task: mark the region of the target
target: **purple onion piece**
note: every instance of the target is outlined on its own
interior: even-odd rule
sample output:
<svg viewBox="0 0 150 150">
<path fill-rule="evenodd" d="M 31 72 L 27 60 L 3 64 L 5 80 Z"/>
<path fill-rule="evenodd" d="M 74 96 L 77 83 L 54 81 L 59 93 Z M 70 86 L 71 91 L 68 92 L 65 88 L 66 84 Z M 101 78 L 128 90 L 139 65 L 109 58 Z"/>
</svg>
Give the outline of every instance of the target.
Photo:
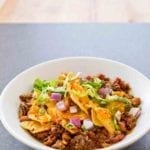
<svg viewBox="0 0 150 150">
<path fill-rule="evenodd" d="M 103 98 L 107 97 L 105 96 L 112 93 L 112 89 L 107 87 L 105 88 L 100 88 L 99 91 L 99 95 L 103 97 Z"/>
<path fill-rule="evenodd" d="M 61 96 L 63 96 L 59 93 L 51 93 L 51 99 L 55 100 L 53 101 L 57 101 L 61 100 Z"/>
<path fill-rule="evenodd" d="M 81 127 L 81 120 L 78 118 L 71 118 L 70 121 L 70 123 L 74 125 L 79 128 Z"/>
</svg>

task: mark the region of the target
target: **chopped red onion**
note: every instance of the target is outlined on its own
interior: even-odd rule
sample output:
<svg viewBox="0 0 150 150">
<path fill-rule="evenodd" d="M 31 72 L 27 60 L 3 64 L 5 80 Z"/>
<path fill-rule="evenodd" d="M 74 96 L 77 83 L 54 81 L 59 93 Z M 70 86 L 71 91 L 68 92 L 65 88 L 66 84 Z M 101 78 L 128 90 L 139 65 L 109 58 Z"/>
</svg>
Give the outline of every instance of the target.
<svg viewBox="0 0 150 150">
<path fill-rule="evenodd" d="M 138 118 L 139 117 L 141 113 L 141 109 L 137 107 L 138 108 L 135 107 L 133 108 L 131 108 L 129 112 L 129 114 L 133 116 L 133 117 L 137 117 Z"/>
<path fill-rule="evenodd" d="M 64 102 L 65 101 L 60 101 L 56 103 L 56 107 L 61 111 L 65 111 L 67 108 Z"/>
<path fill-rule="evenodd" d="M 112 93 L 112 89 L 111 89 L 107 87 L 105 88 L 100 88 L 99 91 L 100 96 L 104 97 L 108 94 L 111 94 Z"/>
<path fill-rule="evenodd" d="M 85 119 L 83 122 L 83 127 L 87 129 L 89 129 L 93 128 L 93 122 L 89 119 Z"/>
<path fill-rule="evenodd" d="M 78 118 L 72 118 L 70 119 L 70 123 L 71 123 L 77 127 L 80 128 L 81 126 L 81 120 Z"/>
<path fill-rule="evenodd" d="M 70 113 L 77 113 L 78 109 L 77 111 L 77 106 L 70 106 L 69 111 L 70 109 Z"/>
<path fill-rule="evenodd" d="M 59 93 L 51 93 L 51 98 L 55 101 L 57 101 L 61 100 L 61 96 L 63 96 Z"/>
</svg>

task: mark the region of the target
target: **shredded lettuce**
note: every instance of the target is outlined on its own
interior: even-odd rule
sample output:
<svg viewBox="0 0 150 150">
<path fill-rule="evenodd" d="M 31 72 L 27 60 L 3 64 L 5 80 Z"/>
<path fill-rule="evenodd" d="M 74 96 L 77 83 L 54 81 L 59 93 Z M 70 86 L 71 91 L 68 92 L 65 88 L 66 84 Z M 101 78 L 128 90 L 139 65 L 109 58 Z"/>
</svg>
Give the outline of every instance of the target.
<svg viewBox="0 0 150 150">
<path fill-rule="evenodd" d="M 87 90 L 87 95 L 90 96 L 91 100 L 92 100 L 100 104 L 102 103 L 102 105 L 105 104 L 101 101 L 105 100 L 101 98 L 97 92 L 99 88 L 101 88 L 104 83 L 103 82 L 103 81 L 96 77 L 92 80 L 94 81 L 86 81 L 82 83 L 82 86 L 86 88 Z"/>
<path fill-rule="evenodd" d="M 115 118 L 114 116 L 113 118 L 113 122 L 115 129 L 116 130 L 120 130 L 120 128 L 118 124 L 116 119 Z"/>
<path fill-rule="evenodd" d="M 50 80 L 49 82 L 49 86 L 52 87 L 57 87 L 58 83 L 58 80 Z"/>
<path fill-rule="evenodd" d="M 47 89 L 45 90 L 58 93 L 64 93 L 65 92 L 65 88 L 63 87 L 47 87 Z"/>
<path fill-rule="evenodd" d="M 128 99 L 124 97 L 116 96 L 118 95 L 112 95 L 114 96 L 107 95 L 105 99 L 101 98 L 97 92 L 97 89 L 92 86 L 92 85 L 88 83 L 83 83 L 85 84 L 81 84 L 87 89 L 87 95 L 89 95 L 91 99 L 92 100 L 96 102 L 102 106 L 105 106 L 113 101 L 119 101 L 125 103 L 125 106 L 127 109 L 131 107 L 131 101 Z"/>
<path fill-rule="evenodd" d="M 48 99 L 48 96 L 46 92 L 40 92 L 42 93 L 38 96 L 37 100 L 39 104 L 44 105 L 45 104 L 47 99 Z"/>
<path fill-rule="evenodd" d="M 45 104 L 46 101 L 49 97 L 47 93 L 49 91 L 53 92 L 64 93 L 65 91 L 66 90 L 62 87 L 57 87 L 58 83 L 58 80 L 52 80 L 48 81 L 39 79 L 37 79 L 34 81 L 33 88 L 34 86 L 34 91 L 38 91 L 39 95 L 38 93 L 37 100 L 39 104 Z"/>
<path fill-rule="evenodd" d="M 104 104 L 105 106 L 107 102 L 105 102 L 103 98 L 101 98 L 97 92 L 97 88 L 96 90 L 92 85 L 88 84 L 83 84 L 83 85 L 87 90 L 87 95 L 90 96 L 91 100 L 92 100 L 98 103 L 103 106 Z"/>
<path fill-rule="evenodd" d="M 48 87 L 44 89 L 43 89 L 37 98 L 38 102 L 41 104 L 45 104 L 46 100 L 50 98 L 49 97 L 47 91 L 55 92 L 58 93 L 62 93 L 62 95 L 65 91 L 66 90 L 62 87 L 55 87 L 57 88 L 52 87 Z"/>
<path fill-rule="evenodd" d="M 96 77 L 92 80 L 94 81 L 87 81 L 82 84 L 85 85 L 89 85 L 93 87 L 94 89 L 98 89 L 101 88 L 104 83 L 104 81 L 100 80 L 100 79 Z"/>
<path fill-rule="evenodd" d="M 49 86 L 50 87 L 56 87 L 58 83 L 58 81 L 56 80 L 49 80 L 51 81 L 42 80 L 38 78 L 34 81 L 33 87 L 41 91 L 45 88 Z"/>
</svg>

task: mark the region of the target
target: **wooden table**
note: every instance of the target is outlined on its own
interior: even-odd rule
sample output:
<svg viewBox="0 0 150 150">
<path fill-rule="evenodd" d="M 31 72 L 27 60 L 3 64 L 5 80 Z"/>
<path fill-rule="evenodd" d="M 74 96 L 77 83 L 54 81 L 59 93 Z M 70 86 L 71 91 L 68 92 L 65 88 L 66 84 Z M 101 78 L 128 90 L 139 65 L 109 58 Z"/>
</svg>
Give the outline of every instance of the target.
<svg viewBox="0 0 150 150">
<path fill-rule="evenodd" d="M 150 20 L 150 0 L 5 0 L 5 4 L 1 7 L 0 12 L 0 22 L 55 22 L 149 22 Z"/>
</svg>

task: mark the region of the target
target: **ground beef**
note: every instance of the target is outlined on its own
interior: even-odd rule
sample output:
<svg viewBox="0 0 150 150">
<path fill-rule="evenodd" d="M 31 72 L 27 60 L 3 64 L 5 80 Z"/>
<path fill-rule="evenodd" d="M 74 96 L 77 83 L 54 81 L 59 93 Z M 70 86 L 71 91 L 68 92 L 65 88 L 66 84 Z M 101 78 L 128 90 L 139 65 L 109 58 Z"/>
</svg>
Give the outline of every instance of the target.
<svg viewBox="0 0 150 150">
<path fill-rule="evenodd" d="M 95 146 L 94 147 L 94 143 L 88 136 L 82 135 L 78 134 L 80 135 L 76 135 L 73 139 L 71 139 L 69 147 L 70 147 L 70 150 L 93 150 Z"/>
<path fill-rule="evenodd" d="M 137 119 L 131 115 L 125 114 L 123 114 L 121 118 L 121 122 L 122 120 L 125 124 L 127 130 L 129 131 L 133 129 L 136 125 L 136 121 Z"/>
<path fill-rule="evenodd" d="M 55 135 L 51 134 L 42 141 L 45 145 L 50 146 L 54 144 L 57 140 L 57 137 Z"/>
<path fill-rule="evenodd" d="M 27 116 L 27 115 L 29 108 L 27 104 L 23 103 L 21 105 L 20 103 L 19 110 L 19 118 L 23 116 Z"/>
<path fill-rule="evenodd" d="M 100 79 L 106 81 L 110 81 L 110 79 L 103 74 L 99 74 L 98 77 Z"/>
<path fill-rule="evenodd" d="M 114 143 L 116 143 L 122 140 L 125 136 L 125 134 L 123 133 L 119 133 L 114 135 L 110 135 L 107 130 L 103 127 L 97 127 L 95 128 L 91 129 L 93 130 L 88 131 L 87 136 L 88 134 L 89 138 L 93 141 L 95 147 L 98 148 L 103 148 L 108 146 Z"/>
<path fill-rule="evenodd" d="M 28 94 L 24 94 L 20 95 L 20 98 L 19 96 L 21 103 L 19 107 L 19 117 L 20 121 L 25 121 L 30 119 L 27 117 L 27 114 L 31 105 L 30 103 L 32 98 L 32 93 L 26 93 Z"/>
<path fill-rule="evenodd" d="M 52 146 L 54 148 L 64 150 L 66 146 L 65 147 L 65 143 L 61 140 L 57 140 Z"/>
<path fill-rule="evenodd" d="M 32 93 L 26 93 L 19 96 L 19 97 L 22 102 L 26 103 L 30 102 L 30 101 L 32 98 Z"/>
<path fill-rule="evenodd" d="M 136 119 L 132 116 L 131 116 L 127 118 L 126 122 L 126 126 L 128 130 L 132 130 L 136 125 Z"/>
<path fill-rule="evenodd" d="M 115 91 L 121 91 L 121 90 L 127 93 L 128 93 L 128 92 L 130 89 L 129 85 L 123 81 L 119 78 L 116 78 L 112 84 L 112 89 Z"/>
<path fill-rule="evenodd" d="M 70 141 L 71 137 L 69 132 L 65 131 L 65 133 L 64 131 L 62 135 L 62 139 L 65 143 L 66 142 Z"/>
<path fill-rule="evenodd" d="M 53 124 L 51 127 L 50 133 L 51 135 L 55 135 L 57 138 L 61 138 L 62 134 L 66 131 L 65 130 L 61 125 L 57 124 Z"/>
<path fill-rule="evenodd" d="M 125 136 L 125 134 L 121 133 L 119 134 L 118 134 L 110 138 L 110 142 L 111 144 L 116 143 L 122 140 Z"/>
<path fill-rule="evenodd" d="M 53 124 L 51 128 L 52 129 L 47 132 L 42 133 L 35 136 L 39 136 L 37 137 L 41 139 L 40 140 L 46 145 L 54 147 L 52 148 L 64 149 L 69 142 L 71 138 L 71 137 L 70 133 L 65 130 L 62 126 L 57 124 Z"/>
<path fill-rule="evenodd" d="M 131 103 L 132 101 L 132 105 L 136 107 L 140 105 L 141 103 L 141 99 L 136 97 L 134 98 L 132 98 Z"/>
<path fill-rule="evenodd" d="M 104 128 L 103 127 L 99 128 L 101 127 L 98 127 L 94 128 L 87 132 L 87 134 L 89 137 L 94 143 L 95 147 L 99 147 L 100 148 L 105 147 L 102 145 L 105 145 L 107 140 L 109 139 L 109 135 L 108 131 Z"/>
<path fill-rule="evenodd" d="M 42 141 L 49 136 L 49 132 L 51 131 L 45 131 L 43 132 L 38 133 L 32 135 L 34 136 L 34 137 L 41 141 Z"/>
<path fill-rule="evenodd" d="M 120 129 L 123 133 L 126 133 L 127 131 L 127 129 L 125 121 L 122 121 L 118 122 Z"/>
<path fill-rule="evenodd" d="M 93 77 L 89 76 L 87 76 L 86 79 L 87 80 L 91 81 L 92 79 L 93 81 Z"/>
</svg>

